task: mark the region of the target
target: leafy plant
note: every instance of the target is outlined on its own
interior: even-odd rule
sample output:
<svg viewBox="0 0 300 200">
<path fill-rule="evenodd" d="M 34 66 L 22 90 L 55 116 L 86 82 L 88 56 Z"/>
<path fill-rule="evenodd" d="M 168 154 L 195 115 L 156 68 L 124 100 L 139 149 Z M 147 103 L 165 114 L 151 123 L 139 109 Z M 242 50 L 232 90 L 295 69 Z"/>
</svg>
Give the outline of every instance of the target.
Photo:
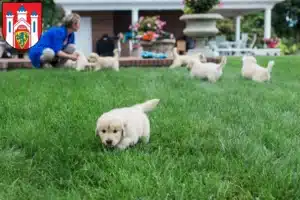
<svg viewBox="0 0 300 200">
<path fill-rule="evenodd" d="M 286 55 L 290 55 L 294 54 L 298 51 L 299 47 L 299 43 L 297 46 L 297 42 L 296 44 L 295 39 L 289 38 L 291 39 L 286 38 L 282 38 L 279 44 L 279 48 L 280 48 L 282 54 Z"/>
<path fill-rule="evenodd" d="M 151 16 L 145 16 L 147 17 L 141 16 L 143 17 L 140 17 L 138 22 L 132 25 L 130 25 L 129 29 L 134 33 L 134 37 L 137 39 L 145 41 L 153 41 L 163 39 L 172 39 L 174 38 L 173 34 L 164 31 L 163 29 L 166 24 L 166 22 L 161 20 L 159 16 L 155 16 L 149 17 Z"/>
<path fill-rule="evenodd" d="M 255 46 L 259 48 L 263 47 L 264 43 L 265 45 L 264 38 L 264 12 L 259 12 L 257 13 L 251 14 L 243 16 L 241 22 L 241 31 L 245 33 L 256 34 L 257 38 Z"/>
<path fill-rule="evenodd" d="M 218 35 L 226 35 L 226 37 L 228 40 L 232 40 L 234 39 L 235 31 L 235 27 L 233 21 L 233 19 L 231 18 L 224 18 L 226 19 L 218 20 L 216 26 L 217 27 L 219 31 Z"/>
<path fill-rule="evenodd" d="M 213 7 L 219 3 L 219 0 L 183 0 L 184 8 L 184 13 L 187 14 L 191 14 L 206 13 L 212 9 Z"/>
</svg>

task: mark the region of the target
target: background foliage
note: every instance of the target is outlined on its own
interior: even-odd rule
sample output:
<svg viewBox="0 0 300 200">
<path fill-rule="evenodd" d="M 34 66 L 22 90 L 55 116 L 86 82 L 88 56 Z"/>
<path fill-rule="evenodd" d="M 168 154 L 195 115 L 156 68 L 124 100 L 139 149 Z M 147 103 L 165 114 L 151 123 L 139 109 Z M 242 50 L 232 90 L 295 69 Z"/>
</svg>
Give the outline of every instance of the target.
<svg viewBox="0 0 300 200">
<path fill-rule="evenodd" d="M 279 46 L 282 52 L 287 55 L 294 54 L 297 52 L 300 46 L 300 19 L 298 19 L 299 22 L 293 27 L 289 27 L 286 20 L 286 16 L 292 17 L 295 19 L 299 18 L 300 14 L 300 0 L 285 0 L 285 1 L 275 5 L 272 11 L 272 37 L 280 37 L 281 41 Z M 257 40 L 255 46 L 259 48 L 263 47 L 264 43 L 263 39 L 264 37 L 264 11 L 261 11 L 243 16 L 241 22 L 241 31 L 250 34 L 251 38 L 255 32 L 257 35 Z M 218 21 L 217 26 L 220 32 L 219 34 L 223 34 L 227 36 L 228 40 L 234 40 L 235 30 L 235 20 L 232 18 L 228 18 L 224 20 Z"/>
<path fill-rule="evenodd" d="M 184 13 L 187 14 L 196 14 L 205 13 L 212 9 L 213 7 L 219 3 L 219 0 L 185 0 L 183 1 L 185 6 L 184 9 Z"/>
</svg>

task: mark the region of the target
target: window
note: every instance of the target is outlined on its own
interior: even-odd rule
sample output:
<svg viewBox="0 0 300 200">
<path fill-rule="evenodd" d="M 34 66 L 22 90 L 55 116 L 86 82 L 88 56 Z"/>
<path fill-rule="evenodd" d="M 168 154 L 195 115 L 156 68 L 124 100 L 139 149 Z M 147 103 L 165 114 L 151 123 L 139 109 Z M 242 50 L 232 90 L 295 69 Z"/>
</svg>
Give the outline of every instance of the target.
<svg viewBox="0 0 300 200">
<path fill-rule="evenodd" d="M 33 25 L 33 33 L 37 32 L 36 31 L 36 22 L 34 20 Z"/>
<path fill-rule="evenodd" d="M 11 22 L 9 22 L 9 28 L 8 26 L 9 32 L 10 34 L 11 32 Z"/>
</svg>

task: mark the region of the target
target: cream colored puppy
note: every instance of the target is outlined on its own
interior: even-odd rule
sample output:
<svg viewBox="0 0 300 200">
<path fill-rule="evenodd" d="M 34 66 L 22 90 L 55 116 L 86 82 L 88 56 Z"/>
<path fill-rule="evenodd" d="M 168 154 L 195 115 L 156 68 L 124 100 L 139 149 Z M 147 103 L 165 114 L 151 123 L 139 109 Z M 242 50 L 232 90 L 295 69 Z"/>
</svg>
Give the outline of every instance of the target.
<svg viewBox="0 0 300 200">
<path fill-rule="evenodd" d="M 96 136 L 99 136 L 100 142 L 109 147 L 115 147 L 119 149 L 126 149 L 127 147 L 135 145 L 141 137 L 145 137 L 147 143 L 149 142 L 150 136 L 150 122 L 146 113 L 152 111 L 158 104 L 160 100 L 158 99 L 152 99 L 140 104 L 135 105 L 130 107 L 117 108 L 103 114 L 97 119 L 95 133 L 96 131 Z"/>
<path fill-rule="evenodd" d="M 195 59 L 190 60 L 187 66 L 187 68 L 190 72 L 190 76 L 192 77 L 196 77 L 204 79 L 207 78 L 210 82 L 215 83 L 221 77 L 223 73 L 223 69 L 226 64 L 227 60 L 227 56 L 223 56 L 221 60 L 220 64 L 212 63 L 214 62 L 201 63 L 199 60 Z"/>
<path fill-rule="evenodd" d="M 87 69 L 91 69 L 96 64 L 94 63 L 90 63 L 87 59 L 83 52 L 79 51 L 76 51 L 78 54 L 79 55 L 77 61 L 70 60 L 70 59 L 66 61 L 66 63 L 64 65 L 65 67 L 70 68 L 76 69 L 77 71 L 81 71 Z"/>
<path fill-rule="evenodd" d="M 244 56 L 242 59 L 243 65 L 241 71 L 241 73 L 244 78 L 251 79 L 254 81 L 259 82 L 263 82 L 268 81 L 271 79 L 271 75 L 272 69 L 275 63 L 273 60 L 272 60 L 268 62 L 268 66 L 266 68 L 261 66 L 257 64 L 257 61 L 255 57 L 251 56 Z"/>
<path fill-rule="evenodd" d="M 97 71 L 106 68 L 111 68 L 115 70 L 115 71 L 119 71 L 119 51 L 120 50 L 116 49 L 114 51 L 114 56 L 112 57 L 104 57 L 100 56 L 96 53 L 91 53 L 91 54 L 88 58 L 89 62 L 95 63 L 94 70 Z"/>
<path fill-rule="evenodd" d="M 172 65 L 168 68 L 174 69 L 173 68 L 181 67 L 183 65 L 187 65 L 189 61 L 189 60 L 194 59 L 198 59 L 203 63 L 207 62 L 207 60 L 205 56 L 202 53 L 198 53 L 193 55 L 179 55 L 177 51 L 177 47 L 173 48 L 173 56 L 174 56 Z"/>
</svg>

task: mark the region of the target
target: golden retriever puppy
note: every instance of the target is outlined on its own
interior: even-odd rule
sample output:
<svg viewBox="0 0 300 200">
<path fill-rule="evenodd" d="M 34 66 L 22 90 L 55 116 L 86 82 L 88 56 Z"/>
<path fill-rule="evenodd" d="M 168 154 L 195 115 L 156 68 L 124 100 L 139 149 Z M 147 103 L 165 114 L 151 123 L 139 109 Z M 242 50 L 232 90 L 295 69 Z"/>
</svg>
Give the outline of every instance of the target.
<svg viewBox="0 0 300 200">
<path fill-rule="evenodd" d="M 158 104 L 160 100 L 158 99 L 152 99 L 140 104 L 137 104 L 133 106 L 113 109 L 113 110 L 104 113 L 97 119 L 95 133 L 100 138 L 100 142 L 106 146 L 110 147 L 114 147 L 120 149 L 126 149 L 127 147 L 135 145 L 143 136 L 148 144 L 150 137 L 150 122 L 146 113 L 152 111 Z"/>
<path fill-rule="evenodd" d="M 190 72 L 190 76 L 193 77 L 197 77 L 203 79 L 209 79 L 207 80 L 213 83 L 215 83 L 221 77 L 223 73 L 223 69 L 226 64 L 227 60 L 227 56 L 223 56 L 220 63 L 218 64 L 211 62 L 203 63 L 196 59 L 193 59 L 188 62 L 187 68 Z"/>
<path fill-rule="evenodd" d="M 115 70 L 115 71 L 119 71 L 119 51 L 120 50 L 116 49 L 114 51 L 114 56 L 112 57 L 104 57 L 100 56 L 96 53 L 91 53 L 91 54 L 88 58 L 89 62 L 95 63 L 94 68 L 95 72 L 96 71 L 106 68 L 111 68 Z"/>
<path fill-rule="evenodd" d="M 95 65 L 94 63 L 90 63 L 86 57 L 83 52 L 79 51 L 75 51 L 78 53 L 78 57 L 77 61 L 75 61 L 68 59 L 64 65 L 64 67 L 76 69 L 78 71 L 82 71 L 86 69 L 91 69 Z"/>
<path fill-rule="evenodd" d="M 273 60 L 272 60 L 268 62 L 268 66 L 266 68 L 261 66 L 257 64 L 257 61 L 255 57 L 251 56 L 244 56 L 242 59 L 242 65 L 241 74 L 244 78 L 251 79 L 254 81 L 259 82 L 263 82 L 268 81 L 271 79 L 271 75 L 272 69 L 275 63 Z"/>
<path fill-rule="evenodd" d="M 203 63 L 207 62 L 207 60 L 203 53 L 199 53 L 192 55 L 179 55 L 177 51 L 177 47 L 173 48 L 173 56 L 174 56 L 172 65 L 168 68 L 174 69 L 173 68 L 181 67 L 183 65 L 187 65 L 189 61 L 190 60 L 195 58 L 198 59 Z"/>
</svg>

